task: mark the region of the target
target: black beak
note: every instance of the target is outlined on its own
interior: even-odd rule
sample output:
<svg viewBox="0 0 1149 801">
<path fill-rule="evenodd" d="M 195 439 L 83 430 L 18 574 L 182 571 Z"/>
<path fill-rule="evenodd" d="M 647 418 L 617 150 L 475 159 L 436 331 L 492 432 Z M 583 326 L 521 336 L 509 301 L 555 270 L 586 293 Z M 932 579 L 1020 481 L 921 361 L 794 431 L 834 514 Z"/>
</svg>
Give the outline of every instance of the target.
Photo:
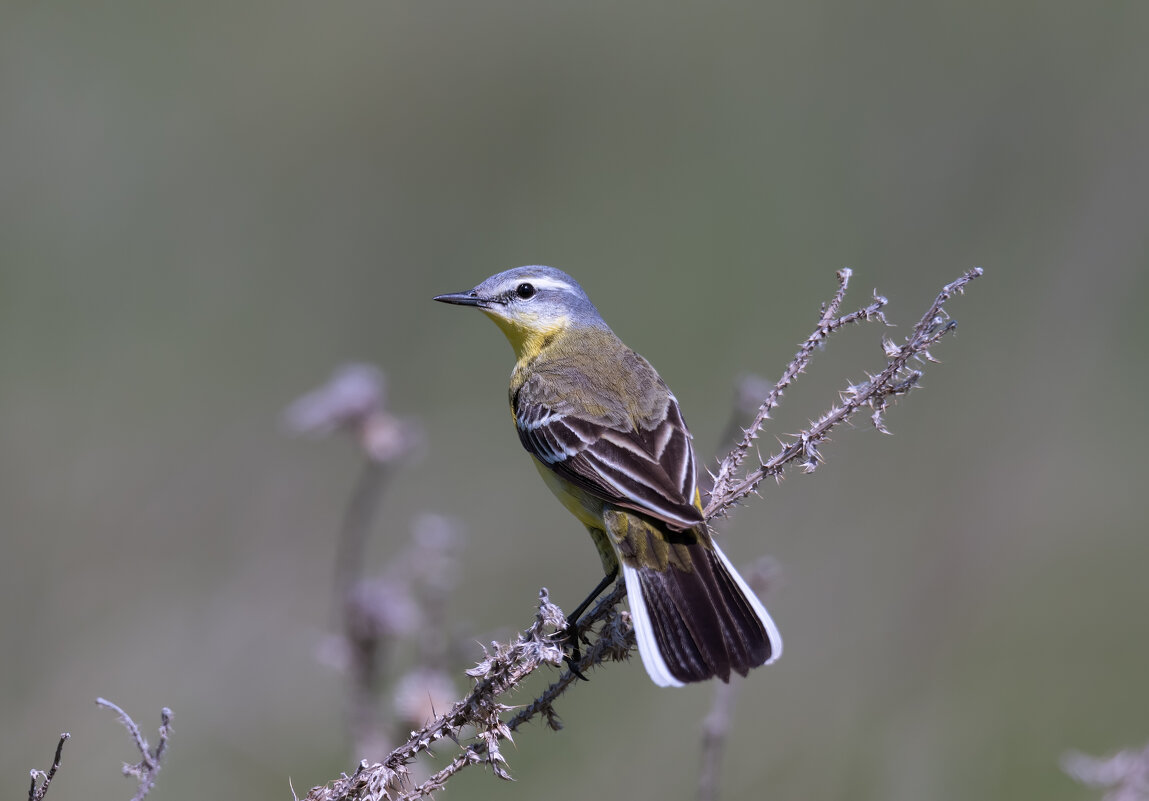
<svg viewBox="0 0 1149 801">
<path fill-rule="evenodd" d="M 442 294 L 433 298 L 436 301 L 455 305 L 468 306 L 480 306 L 485 305 L 485 300 L 479 297 L 475 291 L 471 290 L 466 292 Z"/>
</svg>

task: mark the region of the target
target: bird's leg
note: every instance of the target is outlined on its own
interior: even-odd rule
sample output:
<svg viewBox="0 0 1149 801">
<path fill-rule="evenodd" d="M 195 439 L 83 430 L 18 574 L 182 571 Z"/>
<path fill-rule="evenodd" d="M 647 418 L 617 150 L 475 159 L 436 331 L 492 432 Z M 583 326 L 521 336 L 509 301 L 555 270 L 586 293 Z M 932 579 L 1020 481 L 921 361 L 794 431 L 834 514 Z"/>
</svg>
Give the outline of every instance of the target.
<svg viewBox="0 0 1149 801">
<path fill-rule="evenodd" d="M 582 602 L 575 609 L 567 619 L 568 623 L 565 633 L 566 639 L 571 648 L 571 654 L 563 658 L 574 675 L 583 680 L 588 680 L 577 667 L 577 662 L 581 660 L 581 653 L 579 643 L 579 633 L 578 620 L 585 611 L 605 589 L 615 581 L 618 575 L 618 568 L 617 563 Z"/>
</svg>

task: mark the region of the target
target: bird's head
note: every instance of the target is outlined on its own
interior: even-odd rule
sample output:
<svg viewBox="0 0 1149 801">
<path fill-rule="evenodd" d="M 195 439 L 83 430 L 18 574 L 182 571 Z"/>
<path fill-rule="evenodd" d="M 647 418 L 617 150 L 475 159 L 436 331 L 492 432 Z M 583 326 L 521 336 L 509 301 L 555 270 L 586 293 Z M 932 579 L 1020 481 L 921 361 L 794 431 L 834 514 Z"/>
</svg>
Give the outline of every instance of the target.
<svg viewBox="0 0 1149 801">
<path fill-rule="evenodd" d="M 572 326 L 587 327 L 606 327 L 601 317 L 579 284 L 562 271 L 547 266 L 525 266 L 508 270 L 492 276 L 468 291 L 435 296 L 434 300 L 457 305 L 477 307 L 494 320 L 510 341 L 518 359 L 531 358 L 554 336 Z"/>
</svg>

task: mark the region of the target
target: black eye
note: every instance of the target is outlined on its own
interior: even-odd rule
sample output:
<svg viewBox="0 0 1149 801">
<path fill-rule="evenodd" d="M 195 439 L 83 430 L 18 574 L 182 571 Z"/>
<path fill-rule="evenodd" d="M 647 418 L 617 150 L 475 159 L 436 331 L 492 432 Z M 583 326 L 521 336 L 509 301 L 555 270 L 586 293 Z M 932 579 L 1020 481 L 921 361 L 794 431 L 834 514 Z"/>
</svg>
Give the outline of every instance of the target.
<svg viewBox="0 0 1149 801">
<path fill-rule="evenodd" d="M 532 298 L 537 292 L 536 288 L 531 283 L 523 283 L 518 285 L 515 291 L 519 298 L 526 300 Z"/>
</svg>

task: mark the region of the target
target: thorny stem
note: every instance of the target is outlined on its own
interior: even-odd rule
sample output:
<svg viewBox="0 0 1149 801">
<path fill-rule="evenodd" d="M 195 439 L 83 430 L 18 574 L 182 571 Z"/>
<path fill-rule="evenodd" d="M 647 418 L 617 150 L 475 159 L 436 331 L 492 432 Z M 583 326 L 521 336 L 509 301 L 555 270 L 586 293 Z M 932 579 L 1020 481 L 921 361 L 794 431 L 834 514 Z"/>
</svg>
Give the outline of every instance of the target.
<svg viewBox="0 0 1149 801">
<path fill-rule="evenodd" d="M 63 745 L 71 736 L 69 732 L 61 733 L 56 749 L 52 765 L 47 772 L 36 770 L 31 770 L 31 783 L 28 794 L 28 801 L 43 801 L 47 793 L 48 789 L 60 766 L 61 762 Z M 44 783 L 37 788 L 37 782 L 42 777 Z"/>
<path fill-rule="evenodd" d="M 832 409 L 806 430 L 802 431 L 779 452 L 740 478 L 732 478 L 767 416 L 760 412 L 741 443 L 725 460 L 704 513 L 707 520 L 726 514 L 731 507 L 751 494 L 766 477 L 779 475 L 787 464 L 798 457 L 803 457 L 807 471 L 811 471 L 821 459 L 817 449 L 830 430 L 847 419 L 865 405 L 875 409 L 875 423 L 881 429 L 881 414 L 889 397 L 906 392 L 914 386 L 920 376 L 918 372 L 903 373 L 909 361 L 915 358 L 933 360 L 927 349 L 956 328 L 956 323 L 945 319 L 943 305 L 955 294 L 961 293 L 969 282 L 982 275 L 981 268 L 974 268 L 944 287 L 903 345 L 895 349 L 891 344 L 887 343 L 888 363 L 880 373 L 864 384 L 850 388 L 844 393 L 844 404 Z M 808 362 L 807 347 L 812 339 L 824 336 L 830 332 L 822 325 L 799 352 L 778 385 L 783 386 L 796 363 L 795 376 Z"/>
<path fill-rule="evenodd" d="M 481 741 L 468 747 L 439 772 L 399 797 L 405 799 L 416 799 L 438 790 L 449 777 L 469 764 L 487 764 L 498 776 L 510 778 L 500 764 L 503 759 L 497 748 L 498 741 L 507 738 L 524 723 L 542 712 L 552 727 L 559 726 L 550 703 L 575 680 L 569 669 L 538 698 L 505 725 L 497 717 L 508 708 L 496 700 L 516 687 L 544 663 L 561 664 L 562 650 L 543 630 L 544 624 L 556 631 L 565 630 L 566 622 L 560 611 L 550 603 L 544 591 L 540 595 L 540 610 L 535 623 L 520 635 L 517 642 L 495 647 L 495 652 L 468 673 L 480 677 L 471 692 L 446 712 L 412 733 L 406 743 L 393 751 L 383 762 L 372 764 L 363 761 L 353 775 L 345 776 L 328 787 L 313 788 L 306 801 L 343 801 L 390 798 L 393 790 L 407 775 L 406 765 L 436 742 L 445 738 L 458 741 L 465 726 L 477 726 Z M 607 621 L 604 632 L 577 666 L 581 671 L 613 658 L 624 658 L 634 640 L 628 638 L 621 647 L 617 642 L 619 633 L 629 629 L 618 623 L 619 614 L 614 608 L 625 594 L 625 587 L 621 583 L 584 617 L 584 626 L 588 629 L 596 623 Z"/>
<path fill-rule="evenodd" d="M 836 317 L 844 298 L 853 271 L 845 268 L 837 272 L 839 286 L 831 302 L 823 307 L 821 318 L 816 329 L 804 342 L 758 410 L 751 423 L 736 446 L 721 462 L 710 494 L 710 498 L 720 498 L 725 496 L 736 481 L 735 475 L 752 447 L 771 411 L 779 405 L 783 392 L 807 367 L 815 351 L 834 332 L 853 323 L 875 319 L 885 323 L 885 319 L 881 310 L 888 302 L 886 298 L 875 294 L 872 302 L 866 306 L 842 317 Z M 705 517 L 709 518 L 720 513 L 708 507 Z"/>
<path fill-rule="evenodd" d="M 577 678 L 574 672 L 567 670 L 537 698 L 518 712 L 507 725 L 514 732 L 523 724 L 531 720 L 540 713 L 544 714 L 550 727 L 556 729 L 561 728 L 561 724 L 555 715 L 552 704 Z M 600 634 L 575 667 L 581 672 L 598 665 L 617 656 L 618 638 Z M 602 598 L 585 618 L 587 624 L 580 624 L 580 629 L 585 629 L 589 624 L 607 619 L 609 614 L 626 595 L 625 582 L 619 581 L 611 592 Z M 633 641 L 633 631 L 628 629 L 625 636 Z"/>
<path fill-rule="evenodd" d="M 568 669 L 537 698 L 517 713 L 505 726 L 511 734 L 541 713 L 545 716 L 549 727 L 558 731 L 562 726 L 551 704 L 571 685 L 577 682 L 576 674 Z M 481 742 L 466 749 L 446 766 L 413 789 L 399 797 L 401 801 L 411 801 L 425 797 L 442 788 L 450 777 L 469 765 L 483 762 Z M 602 663 L 612 656 L 612 638 L 600 636 L 575 667 L 580 672 Z M 625 597 L 626 591 L 624 582 L 619 582 L 611 593 L 601 599 L 586 619 L 589 624 L 603 618 Z M 632 644 L 633 639 L 631 635 L 627 648 Z"/>
<path fill-rule="evenodd" d="M 137 778 L 139 783 L 136 793 L 131 801 L 142 801 L 154 786 L 171 730 L 172 711 L 166 707 L 161 710 L 161 725 L 159 729 L 159 740 L 154 750 L 150 749 L 137 724 L 124 710 L 114 703 L 102 698 L 96 698 L 97 705 L 114 711 L 122 724 L 132 737 L 141 756 L 141 761 L 136 764 L 123 764 L 123 774 Z"/>
</svg>

